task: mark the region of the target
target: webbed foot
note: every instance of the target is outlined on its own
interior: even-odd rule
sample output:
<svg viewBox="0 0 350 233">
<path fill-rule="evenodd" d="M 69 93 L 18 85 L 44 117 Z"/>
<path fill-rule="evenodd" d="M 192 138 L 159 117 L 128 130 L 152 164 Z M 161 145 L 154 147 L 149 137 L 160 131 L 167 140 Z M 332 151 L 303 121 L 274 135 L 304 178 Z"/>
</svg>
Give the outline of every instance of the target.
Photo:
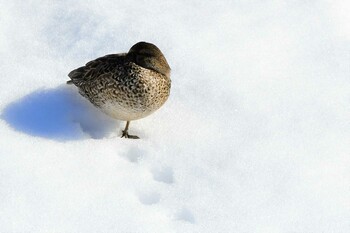
<svg viewBox="0 0 350 233">
<path fill-rule="evenodd" d="M 135 135 L 129 135 L 127 131 L 123 130 L 122 133 L 122 134 L 121 138 L 126 137 L 124 138 L 135 139 L 139 139 L 139 137 Z"/>
</svg>

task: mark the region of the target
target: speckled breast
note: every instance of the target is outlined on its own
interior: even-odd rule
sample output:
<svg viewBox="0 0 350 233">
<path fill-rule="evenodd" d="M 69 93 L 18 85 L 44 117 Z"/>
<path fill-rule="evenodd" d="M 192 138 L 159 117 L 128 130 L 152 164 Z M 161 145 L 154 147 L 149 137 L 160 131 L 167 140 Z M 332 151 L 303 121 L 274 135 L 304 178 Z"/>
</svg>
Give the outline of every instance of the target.
<svg viewBox="0 0 350 233">
<path fill-rule="evenodd" d="M 171 81 L 169 78 L 159 73 L 152 70 L 146 69 L 131 62 L 115 68 L 116 70 L 106 74 L 104 74 L 95 79 L 85 83 L 85 84 L 80 87 L 80 93 L 86 97 L 92 103 L 99 108 L 105 113 L 113 118 L 128 121 L 140 119 L 149 115 L 161 107 L 165 103 L 168 98 L 170 93 Z"/>
</svg>

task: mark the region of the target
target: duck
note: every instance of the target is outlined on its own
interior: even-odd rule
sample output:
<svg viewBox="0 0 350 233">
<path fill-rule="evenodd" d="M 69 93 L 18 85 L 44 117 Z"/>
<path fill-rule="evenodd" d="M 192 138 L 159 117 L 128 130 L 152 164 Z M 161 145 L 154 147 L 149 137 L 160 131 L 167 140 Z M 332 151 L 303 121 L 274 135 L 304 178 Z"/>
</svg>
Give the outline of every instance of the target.
<svg viewBox="0 0 350 233">
<path fill-rule="evenodd" d="M 128 133 L 130 122 L 146 117 L 158 110 L 167 100 L 170 94 L 171 85 L 171 81 L 170 77 L 171 69 L 164 55 L 156 45 L 142 41 L 133 45 L 127 53 L 109 54 L 86 63 L 86 65 L 73 70 L 67 75 L 70 79 L 66 84 L 72 84 L 76 86 L 80 94 L 92 103 L 96 107 L 109 116 L 117 120 L 126 121 L 126 124 L 121 136 L 123 138 L 138 139 L 139 137 Z"/>
</svg>

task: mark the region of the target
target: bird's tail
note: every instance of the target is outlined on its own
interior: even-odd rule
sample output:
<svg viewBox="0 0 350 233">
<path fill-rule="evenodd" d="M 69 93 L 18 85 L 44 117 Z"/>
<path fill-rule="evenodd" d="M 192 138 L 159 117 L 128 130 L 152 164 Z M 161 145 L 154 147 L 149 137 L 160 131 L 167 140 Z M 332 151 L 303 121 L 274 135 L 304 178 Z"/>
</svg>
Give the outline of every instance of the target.
<svg viewBox="0 0 350 233">
<path fill-rule="evenodd" d="M 81 79 L 84 75 L 85 71 L 85 66 L 78 68 L 70 72 L 68 75 L 69 76 L 71 80 L 67 81 L 67 84 L 74 84 L 73 80 L 77 80 Z"/>
</svg>

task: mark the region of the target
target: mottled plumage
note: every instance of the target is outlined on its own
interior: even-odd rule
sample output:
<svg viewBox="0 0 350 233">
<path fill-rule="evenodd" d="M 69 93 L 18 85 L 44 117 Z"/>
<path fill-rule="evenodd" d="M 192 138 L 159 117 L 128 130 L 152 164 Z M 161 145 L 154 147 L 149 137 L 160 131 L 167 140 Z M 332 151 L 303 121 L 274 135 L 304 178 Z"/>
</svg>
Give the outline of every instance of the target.
<svg viewBox="0 0 350 233">
<path fill-rule="evenodd" d="M 94 105 L 110 116 L 116 119 L 127 121 L 127 125 L 122 135 L 126 137 L 137 138 L 137 136 L 128 135 L 128 127 L 130 121 L 139 119 L 149 115 L 161 107 L 167 99 L 170 93 L 171 82 L 170 77 L 170 68 L 163 54 L 155 45 L 144 42 L 139 42 L 132 47 L 128 53 L 106 55 L 89 62 L 84 66 L 70 72 L 68 76 L 72 79 L 66 83 L 72 83 L 79 88 L 79 93 L 90 101 Z"/>
</svg>

